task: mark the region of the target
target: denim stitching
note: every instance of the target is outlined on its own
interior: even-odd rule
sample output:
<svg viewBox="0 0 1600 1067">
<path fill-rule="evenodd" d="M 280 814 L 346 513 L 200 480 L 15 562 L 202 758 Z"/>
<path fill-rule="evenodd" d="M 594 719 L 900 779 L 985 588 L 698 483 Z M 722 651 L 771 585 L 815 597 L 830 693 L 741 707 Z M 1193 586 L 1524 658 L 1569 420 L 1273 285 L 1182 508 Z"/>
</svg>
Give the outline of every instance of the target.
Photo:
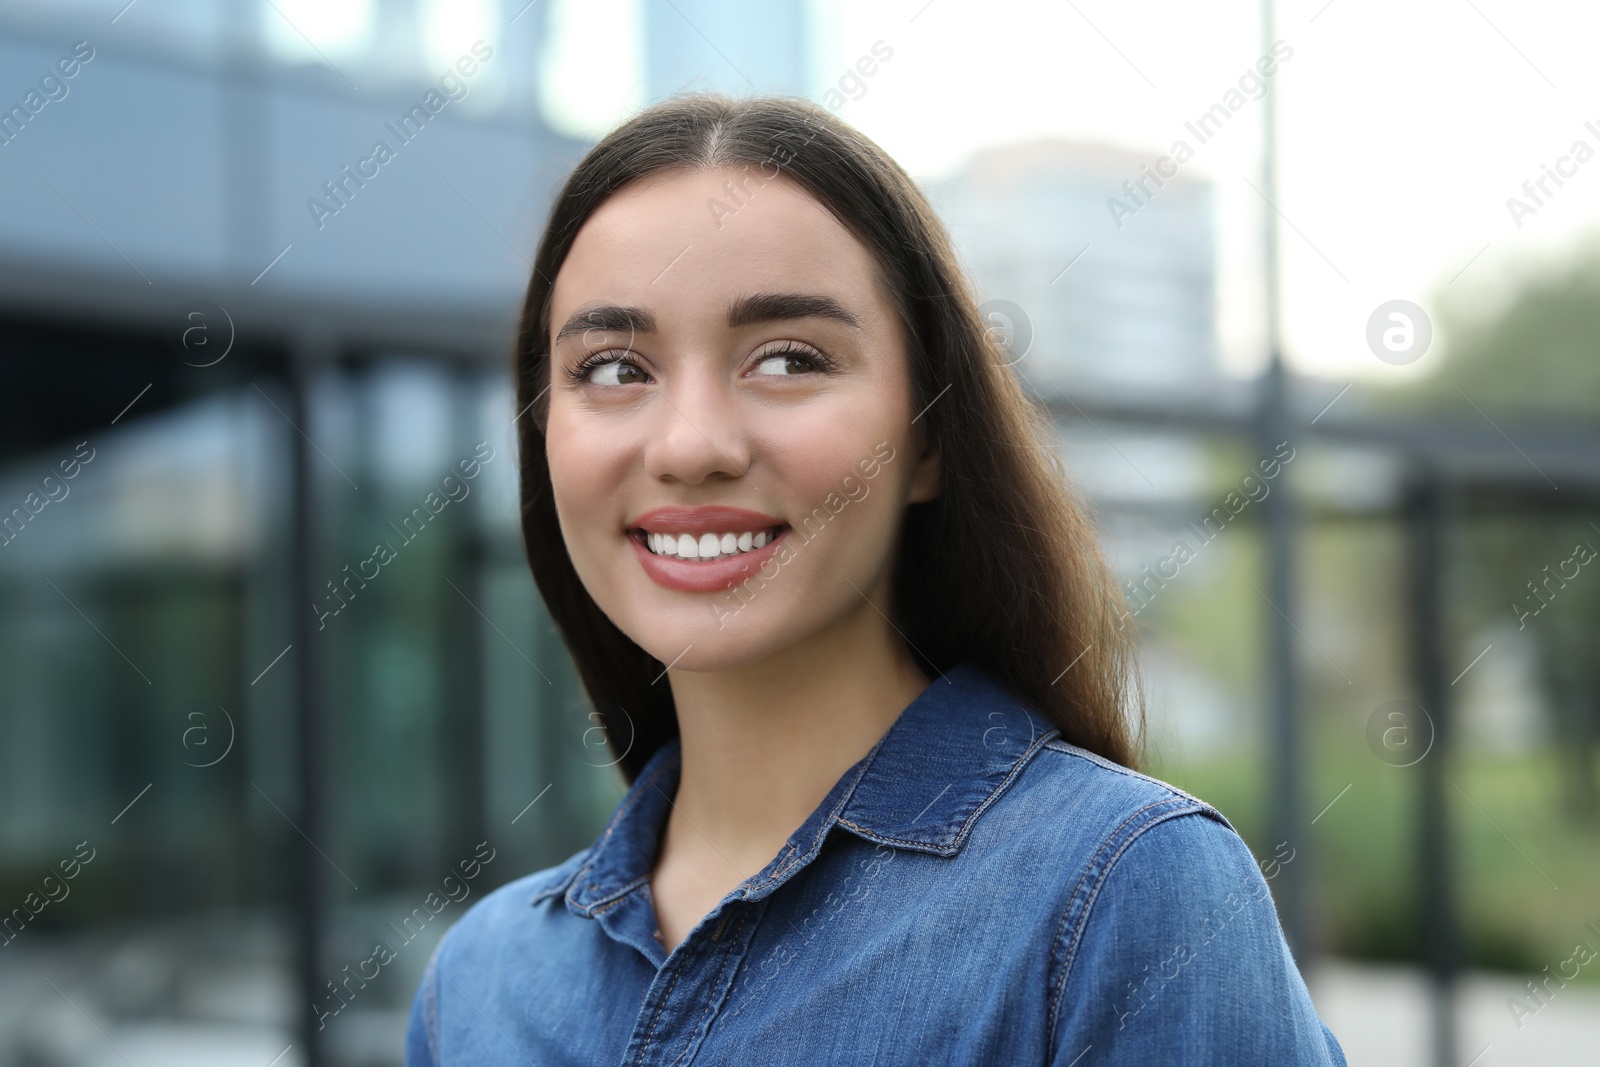
<svg viewBox="0 0 1600 1067">
<path fill-rule="evenodd" d="M 794 854 L 787 863 L 780 866 L 765 881 L 754 884 L 750 889 L 761 889 L 778 881 L 804 859 L 808 861 L 819 851 L 830 824 L 845 822 L 837 817 L 853 796 L 861 780 L 870 769 L 887 734 L 871 750 L 856 778 L 844 792 L 834 809 L 823 822 L 816 840 L 803 854 L 794 848 Z"/>
<path fill-rule="evenodd" d="M 1085 884 L 1093 877 L 1102 880 L 1121 853 L 1120 848 L 1105 868 L 1096 872 L 1107 850 L 1118 844 L 1123 833 L 1150 810 L 1172 803 L 1181 798 L 1169 797 L 1146 804 L 1131 813 L 1109 833 L 1090 859 L 1072 892 L 1051 941 L 1051 954 L 1053 958 L 1069 919 L 1083 892 Z M 1052 984 L 1051 995 L 1052 1003 L 1047 1018 L 1047 1034 L 1053 1033 L 1055 1014 L 1070 966 L 1075 957 L 1077 939 L 1081 936 L 1083 921 L 1081 917 L 1071 946 L 1066 948 L 1060 966 L 1060 974 Z M 1088 906 L 1086 902 L 1084 909 L 1086 915 Z"/>
<path fill-rule="evenodd" d="M 646 1033 L 641 1047 L 639 1051 L 641 1056 L 648 1051 L 653 1040 L 655 1031 L 659 1023 L 659 1019 L 670 999 L 670 995 L 684 972 L 685 968 L 684 958 L 680 958 L 674 966 L 674 971 L 672 979 L 667 988 L 663 993 L 655 1013 L 652 1017 L 650 1027 Z"/>
<path fill-rule="evenodd" d="M 722 954 L 722 963 L 713 984 L 713 988 L 719 983 L 722 975 L 726 970 L 733 953 L 731 947 Z M 712 1006 L 712 1000 L 708 998 L 701 1015 L 696 1019 L 693 1030 L 698 1030 L 704 1021 Z M 695 1041 L 686 1042 L 684 1049 L 669 1067 L 676 1067 L 690 1051 L 692 1047 L 697 1047 Z M 747 920 L 748 916 L 741 916 L 728 943 L 730 947 L 740 933 Z"/>
<path fill-rule="evenodd" d="M 587 861 L 574 876 L 573 885 L 585 876 L 593 866 L 604 845 L 622 822 L 626 812 L 639 803 L 646 794 L 645 788 L 641 787 L 633 795 L 632 799 L 624 802 L 617 812 L 601 837 L 591 849 Z M 673 763 L 669 760 L 645 781 L 644 786 L 652 786 L 667 770 Z M 591 914 L 593 905 L 587 906 L 579 904 L 572 894 L 570 886 L 566 895 L 567 901 L 584 912 Z"/>
<path fill-rule="evenodd" d="M 1187 806 L 1148 817 L 1123 840 L 1095 878 L 1095 884 L 1083 902 L 1083 909 L 1060 964 L 1060 975 L 1056 980 L 1047 1017 L 1047 1038 L 1053 1042 L 1055 1024 L 1070 973 L 1075 963 L 1077 951 L 1100 890 L 1121 857 L 1136 840 L 1151 828 L 1171 818 L 1191 814 L 1205 814 L 1204 808 Z M 1051 944 L 1053 955 L 1086 882 L 1106 851 L 1139 816 L 1156 808 L 1194 799 L 1175 795 L 1143 806 L 1131 814 L 1107 837 L 1091 860 L 1069 900 Z"/>
<path fill-rule="evenodd" d="M 549 898 L 563 894 L 583 870 L 585 863 L 593 853 L 593 847 L 584 850 L 582 859 L 578 860 L 567 874 L 537 890 L 529 899 L 529 905 L 536 905 Z"/>
<path fill-rule="evenodd" d="M 978 817 L 994 804 L 1005 790 L 1009 788 L 1025 769 L 1035 754 L 1054 736 L 1058 734 L 1059 730 L 1051 730 L 1040 736 L 1016 761 L 1004 780 L 977 806 L 958 832 L 953 847 L 959 849 L 969 834 Z"/>
<path fill-rule="evenodd" d="M 1110 761 L 1094 753 L 1071 744 L 1063 739 L 1058 739 L 1046 745 L 1053 750 L 1085 759 L 1104 768 L 1158 787 L 1171 794 L 1183 797 L 1196 803 L 1230 827 L 1237 831 L 1221 812 L 1205 801 L 1169 783 L 1149 776 L 1122 765 Z"/>
<path fill-rule="evenodd" d="M 591 917 L 599 914 L 613 904 L 634 891 L 642 885 L 648 884 L 651 880 L 651 874 L 647 873 L 627 883 L 613 893 L 588 905 L 585 910 Z"/>
<path fill-rule="evenodd" d="M 963 823 L 950 844 L 933 846 L 941 857 L 948 858 L 957 854 L 978 817 L 991 807 L 1025 769 L 1032 756 L 1048 742 L 1059 731 L 1052 731 L 1040 736 L 1029 749 L 1017 759 L 1006 776 L 976 807 Z M 835 821 L 856 831 L 870 839 L 882 842 L 910 846 L 926 846 L 927 842 L 905 838 L 897 838 L 863 826 L 853 821 L 840 818 Z"/>
<path fill-rule="evenodd" d="M 861 781 L 872 768 L 881 749 L 888 738 L 887 732 L 863 760 L 863 767 L 823 825 L 823 829 L 816 842 L 804 854 L 797 852 L 790 862 L 776 870 L 767 880 L 749 888 L 754 889 L 763 888 L 782 878 L 795 866 L 814 857 L 819 850 L 830 823 L 845 826 L 867 837 L 881 842 L 910 846 L 922 845 L 922 842 L 890 837 L 838 816 L 854 796 Z M 1054 737 L 1059 736 L 1059 729 L 1051 728 L 1039 736 L 1026 752 L 1019 756 L 1005 778 L 974 811 L 959 830 L 952 846 L 936 846 L 944 856 L 955 855 L 977 816 L 989 807 L 1004 789 L 1008 787 L 1033 755 Z"/>
</svg>

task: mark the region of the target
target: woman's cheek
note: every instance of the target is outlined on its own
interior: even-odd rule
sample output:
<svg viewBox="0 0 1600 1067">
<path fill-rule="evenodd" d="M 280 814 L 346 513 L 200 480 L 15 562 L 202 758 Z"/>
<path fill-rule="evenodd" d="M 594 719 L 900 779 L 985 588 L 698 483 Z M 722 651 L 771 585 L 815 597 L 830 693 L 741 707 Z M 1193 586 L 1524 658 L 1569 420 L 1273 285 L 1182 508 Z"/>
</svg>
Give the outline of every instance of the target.
<svg viewBox="0 0 1600 1067">
<path fill-rule="evenodd" d="M 585 586 L 595 590 L 595 580 L 605 578 L 591 562 L 602 540 L 598 526 L 598 505 L 605 499 L 592 475 L 582 468 L 582 451 L 569 454 L 553 447 L 548 453 L 553 497 L 562 536 L 573 564 Z"/>
<path fill-rule="evenodd" d="M 882 438 L 871 438 L 858 446 L 839 450 L 823 460 L 816 456 L 814 441 L 809 464 L 793 466 L 786 471 L 800 506 L 790 518 L 798 556 L 815 555 L 815 564 L 846 575 L 855 583 L 874 580 L 891 548 L 898 486 L 886 465 L 870 483 L 862 476 L 860 463 L 864 457 L 873 457 L 872 444 Z M 789 454 L 804 457 L 804 451 Z"/>
<path fill-rule="evenodd" d="M 555 504 L 570 548 L 581 546 L 584 535 L 595 536 L 600 532 L 593 527 L 599 520 L 603 504 L 612 497 L 617 486 L 604 467 L 608 450 L 601 446 L 586 444 L 579 427 L 553 422 L 547 448 L 547 455 Z"/>
</svg>

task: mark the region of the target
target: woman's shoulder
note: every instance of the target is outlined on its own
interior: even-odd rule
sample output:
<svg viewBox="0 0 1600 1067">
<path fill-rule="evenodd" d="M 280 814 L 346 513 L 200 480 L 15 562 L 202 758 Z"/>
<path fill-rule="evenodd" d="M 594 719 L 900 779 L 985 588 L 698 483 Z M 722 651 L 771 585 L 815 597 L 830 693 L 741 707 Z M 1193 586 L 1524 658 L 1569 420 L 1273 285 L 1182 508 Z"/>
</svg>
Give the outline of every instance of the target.
<svg viewBox="0 0 1600 1067">
<path fill-rule="evenodd" d="M 1005 824 L 1001 836 L 1031 851 L 1044 850 L 1058 855 L 1082 848 L 1118 847 L 1165 822 L 1193 815 L 1231 834 L 1235 828 L 1215 807 L 1180 788 L 1067 741 L 1058 724 L 1033 703 L 982 666 L 966 663 L 946 674 L 954 684 L 948 694 L 941 687 L 930 687 L 930 698 L 957 707 L 938 722 L 941 727 L 960 726 L 974 720 L 984 729 L 973 733 L 949 730 L 974 752 L 972 763 L 982 781 L 974 784 L 974 793 L 996 793 L 997 808 L 1011 812 L 995 821 Z M 944 758 L 968 758 L 951 742 L 939 745 Z"/>
<path fill-rule="evenodd" d="M 1187 923 L 1242 900 L 1268 901 L 1264 914 L 1274 917 L 1267 882 L 1294 857 L 1288 842 L 1260 863 L 1230 821 L 1215 806 L 1168 782 L 1121 765 L 1055 737 L 1040 745 L 1012 791 L 1010 812 L 995 829 L 995 839 L 1015 842 L 1001 846 L 1051 858 L 1035 876 L 1053 905 L 1060 963 L 1067 968 L 1086 940 L 1124 937 L 1129 924 L 1157 937 L 1179 936 Z"/>
<path fill-rule="evenodd" d="M 1206 1060 L 1223 1047 L 1238 1055 L 1229 1062 L 1344 1063 L 1336 1042 L 1320 1023 L 1283 937 L 1269 883 L 1295 857 L 1293 842 L 1282 842 L 1260 862 L 1220 810 L 1180 788 L 1054 738 L 1041 745 L 1029 770 L 1018 782 L 1023 819 L 1043 824 L 1056 864 L 1050 921 L 1050 1030 L 1061 1049 L 1116 1043 L 1135 1059 L 1164 1060 L 1175 1046 L 1200 1040 L 1192 1035 L 1209 1031 L 1211 1044 L 1193 1047 L 1182 1062 Z"/>
<path fill-rule="evenodd" d="M 1112 761 L 1055 736 L 1039 745 L 1026 772 L 1018 777 L 1015 801 L 1033 817 L 1054 810 L 1070 817 L 1056 822 L 1056 829 L 1076 839 L 1093 841 L 1097 847 L 1118 851 L 1157 826 L 1177 819 L 1187 835 L 1213 839 L 1217 837 L 1239 839 L 1234 826 L 1215 806 L 1173 784 Z"/>
<path fill-rule="evenodd" d="M 1096 898 L 1107 886 L 1116 886 L 1123 902 L 1146 902 L 1172 915 L 1173 897 L 1182 896 L 1195 903 L 1220 900 L 1230 893 L 1266 891 L 1265 883 L 1288 858 L 1280 853 L 1276 860 L 1259 863 L 1232 823 L 1213 805 L 1171 783 L 1121 765 L 1055 737 L 1041 745 L 1032 768 L 1019 780 L 1019 816 L 1040 825 L 1075 890 L 1074 910 L 1086 921 L 1095 908 Z M 1046 819 L 1045 812 L 1057 812 L 1060 818 Z"/>
<path fill-rule="evenodd" d="M 501 964 L 510 956 L 527 958 L 527 951 L 538 938 L 542 917 L 537 908 L 567 887 L 586 861 L 590 850 L 588 846 L 558 864 L 538 870 L 492 890 L 476 902 L 443 934 L 427 961 L 412 1002 L 407 1025 L 406 1064 L 431 1065 L 440 1062 L 439 1037 L 443 984 L 474 1006 L 489 1008 L 506 995 Z"/>
</svg>

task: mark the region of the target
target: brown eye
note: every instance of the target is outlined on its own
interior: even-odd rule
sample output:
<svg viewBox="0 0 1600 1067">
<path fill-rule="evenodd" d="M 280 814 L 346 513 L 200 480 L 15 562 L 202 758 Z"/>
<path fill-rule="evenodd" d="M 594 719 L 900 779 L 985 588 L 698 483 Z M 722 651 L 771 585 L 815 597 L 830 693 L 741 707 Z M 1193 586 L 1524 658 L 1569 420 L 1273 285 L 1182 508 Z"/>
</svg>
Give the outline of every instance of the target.
<svg viewBox="0 0 1600 1067">
<path fill-rule="evenodd" d="M 752 372 L 760 375 L 787 376 L 814 373 L 821 369 L 818 359 L 809 352 L 798 349 L 788 349 L 769 353 L 761 358 Z"/>
<path fill-rule="evenodd" d="M 613 358 L 589 364 L 584 371 L 584 380 L 596 385 L 617 385 L 642 384 L 649 380 L 647 375 L 636 365 L 619 358 Z"/>
</svg>

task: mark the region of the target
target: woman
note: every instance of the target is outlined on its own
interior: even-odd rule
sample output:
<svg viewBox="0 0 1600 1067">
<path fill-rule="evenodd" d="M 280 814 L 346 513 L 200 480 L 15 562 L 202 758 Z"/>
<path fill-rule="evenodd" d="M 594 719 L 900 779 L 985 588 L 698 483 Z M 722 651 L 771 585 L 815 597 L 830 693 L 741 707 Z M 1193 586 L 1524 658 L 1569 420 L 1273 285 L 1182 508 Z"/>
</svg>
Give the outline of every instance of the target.
<svg viewBox="0 0 1600 1067">
<path fill-rule="evenodd" d="M 442 940 L 417 991 L 408 1034 L 408 1064 L 1343 1064 L 1288 953 L 1262 871 L 1224 817 L 1199 800 L 1135 772 L 1125 687 L 1129 652 L 1116 588 L 1004 354 L 993 346 L 941 226 L 913 182 L 880 149 L 824 111 L 798 101 L 686 96 L 648 110 L 609 135 L 579 164 L 557 199 L 535 263 L 516 348 L 524 534 L 532 570 L 604 725 L 630 789 L 594 846 L 484 898 Z"/>
</svg>

